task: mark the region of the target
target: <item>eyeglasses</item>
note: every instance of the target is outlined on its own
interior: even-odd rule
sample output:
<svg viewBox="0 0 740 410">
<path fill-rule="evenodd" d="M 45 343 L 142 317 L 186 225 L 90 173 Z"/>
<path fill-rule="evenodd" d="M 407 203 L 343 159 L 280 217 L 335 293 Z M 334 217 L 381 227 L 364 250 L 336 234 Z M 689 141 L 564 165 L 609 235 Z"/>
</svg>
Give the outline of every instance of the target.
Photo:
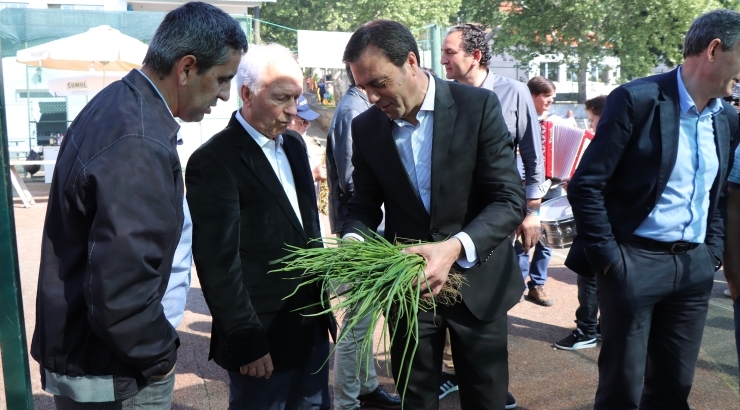
<svg viewBox="0 0 740 410">
<path fill-rule="evenodd" d="M 305 119 L 298 117 L 296 117 L 296 119 L 301 125 L 306 126 L 310 125 L 310 120 Z"/>
</svg>

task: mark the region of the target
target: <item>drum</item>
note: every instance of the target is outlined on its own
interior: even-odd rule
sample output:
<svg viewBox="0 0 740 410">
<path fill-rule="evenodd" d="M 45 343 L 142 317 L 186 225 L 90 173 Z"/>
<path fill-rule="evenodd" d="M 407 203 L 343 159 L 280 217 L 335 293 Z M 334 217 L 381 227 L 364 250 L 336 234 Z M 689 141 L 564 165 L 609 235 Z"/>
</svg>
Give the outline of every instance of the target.
<svg viewBox="0 0 740 410">
<path fill-rule="evenodd" d="M 540 208 L 540 217 L 542 233 L 541 242 L 550 248 L 561 249 L 570 247 L 576 235 L 576 228 L 572 212 L 572 208 L 569 203 L 566 196 L 563 196 L 543 202 Z"/>
</svg>

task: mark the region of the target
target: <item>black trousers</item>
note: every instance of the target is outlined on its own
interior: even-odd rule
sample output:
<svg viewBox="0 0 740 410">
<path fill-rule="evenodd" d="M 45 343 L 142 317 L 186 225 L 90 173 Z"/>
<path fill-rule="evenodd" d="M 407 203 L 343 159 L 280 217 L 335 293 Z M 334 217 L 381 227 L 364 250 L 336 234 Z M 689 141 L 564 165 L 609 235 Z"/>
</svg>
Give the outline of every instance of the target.
<svg viewBox="0 0 740 410">
<path fill-rule="evenodd" d="M 648 249 L 631 241 L 620 245 L 622 259 L 611 266 L 606 273 L 596 273 L 598 301 L 601 312 L 601 325 L 602 345 L 598 361 L 599 380 L 594 409 L 654 409 L 689 410 L 687 399 L 691 388 L 703 333 L 714 276 L 714 259 L 704 243 L 684 253 L 674 254 L 664 250 Z"/>
<path fill-rule="evenodd" d="M 392 369 L 397 388 L 404 401 L 404 409 L 421 410 L 438 410 L 441 375 L 442 357 L 446 336 L 446 330 L 449 329 L 453 358 L 459 389 L 461 408 L 465 410 L 493 410 L 504 409 L 508 384 L 507 316 L 505 315 L 491 322 L 484 322 L 476 318 L 462 301 L 451 307 L 439 306 L 435 315 L 431 312 L 423 312 L 418 314 L 419 338 L 418 348 L 412 360 L 410 351 L 406 352 L 405 362 L 401 370 L 401 359 L 404 355 L 405 346 L 405 319 L 401 319 L 398 332 L 391 345 Z M 403 389 L 408 380 L 408 388 Z"/>
</svg>

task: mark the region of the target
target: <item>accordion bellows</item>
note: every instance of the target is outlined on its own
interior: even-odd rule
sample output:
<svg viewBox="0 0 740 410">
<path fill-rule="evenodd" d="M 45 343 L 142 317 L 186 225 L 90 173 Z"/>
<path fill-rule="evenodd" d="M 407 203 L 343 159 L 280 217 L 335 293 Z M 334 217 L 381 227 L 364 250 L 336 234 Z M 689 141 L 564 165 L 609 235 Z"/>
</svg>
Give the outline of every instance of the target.
<svg viewBox="0 0 740 410">
<path fill-rule="evenodd" d="M 594 136 L 593 132 L 550 121 L 543 121 L 541 123 L 545 173 L 546 178 L 550 178 L 567 179 L 571 178 L 587 147 Z"/>
</svg>

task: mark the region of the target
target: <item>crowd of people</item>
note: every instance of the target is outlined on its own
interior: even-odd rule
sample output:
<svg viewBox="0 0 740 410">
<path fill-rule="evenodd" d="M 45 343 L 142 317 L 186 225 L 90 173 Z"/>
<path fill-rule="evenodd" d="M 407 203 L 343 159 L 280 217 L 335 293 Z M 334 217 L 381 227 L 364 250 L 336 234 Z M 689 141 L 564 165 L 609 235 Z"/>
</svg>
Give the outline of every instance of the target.
<svg viewBox="0 0 740 410">
<path fill-rule="evenodd" d="M 152 39 L 143 66 L 101 91 L 72 122 L 59 153 L 44 227 L 32 355 L 41 367 L 42 384 L 59 409 L 169 408 L 172 400 L 179 340 L 176 329 L 183 315 L 193 261 L 213 320 L 209 358 L 229 373 L 229 409 L 276 410 L 386 408 L 437 409 L 440 398 L 458 390 L 462 409 L 514 409 L 518 403 L 508 388 L 507 311 L 524 299 L 548 308 L 554 303 L 544 290 L 551 251 L 541 239 L 540 207 L 546 200 L 568 194 L 578 232 L 565 264 L 579 275 L 575 331 L 554 345 L 567 351 L 593 347 L 602 339 L 594 409 L 687 408 L 715 271 L 724 265 L 736 309 L 740 283 L 740 160 L 734 160 L 739 130 L 737 110 L 723 99 L 740 79 L 740 12 L 716 10 L 697 17 L 686 34 L 683 65 L 668 73 L 633 81 L 585 103 L 594 138 L 570 181 L 549 181 L 544 175 L 541 121 L 569 121 L 549 114 L 556 86 L 543 76 L 524 84 L 495 74 L 488 66 L 491 56 L 484 30 L 469 24 L 452 27 L 442 43 L 446 81 L 421 68 L 416 40 L 408 29 L 396 21 L 375 20 L 354 31 L 342 55 L 351 86 L 338 103 L 328 131 L 325 163 L 310 154 L 303 136 L 318 115 L 303 95 L 304 75 L 291 51 L 277 44 L 249 45 L 238 22 L 213 5 L 192 1 L 168 13 Z M 316 286 L 297 287 L 299 272 L 268 276 L 270 263 L 287 255 L 286 245 L 298 248 L 321 247 L 316 183 L 328 178 L 330 230 L 339 237 L 363 240 L 357 232 L 377 232 L 391 241 L 398 237 L 426 242 L 405 249 L 426 258 L 425 281 L 418 282 L 425 297 L 438 294 L 452 270 L 466 275 L 459 303 L 418 313 L 417 354 L 406 356 L 403 338 L 392 338 L 390 353 L 392 375 L 402 396 L 386 392 L 378 383 L 369 351 L 362 358 L 358 349 L 370 321 L 349 310 L 342 320 L 355 322 L 354 333 L 338 341 L 338 323 L 322 306 L 327 299 Z M 192 154 L 183 180 L 177 149 L 180 121 L 200 121 L 219 100 L 227 101 L 234 77 L 241 105 L 222 130 Z M 329 392 L 330 339 L 336 342 L 332 399 Z"/>
</svg>

